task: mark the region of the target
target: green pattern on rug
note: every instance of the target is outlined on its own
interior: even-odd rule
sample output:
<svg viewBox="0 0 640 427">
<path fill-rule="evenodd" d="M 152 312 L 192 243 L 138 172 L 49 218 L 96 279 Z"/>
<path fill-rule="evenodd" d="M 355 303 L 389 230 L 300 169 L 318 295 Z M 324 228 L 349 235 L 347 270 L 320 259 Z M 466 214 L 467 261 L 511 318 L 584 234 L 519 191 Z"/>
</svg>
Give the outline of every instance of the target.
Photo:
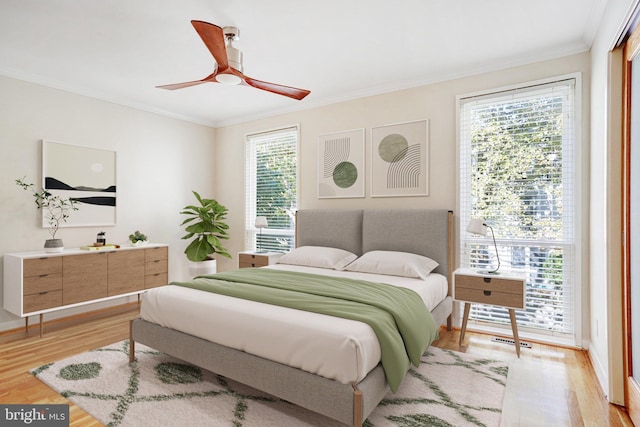
<svg viewBox="0 0 640 427">
<path fill-rule="evenodd" d="M 236 382 L 178 360 L 140 344 L 136 344 L 136 362 L 129 364 L 129 341 L 124 341 L 33 369 L 31 373 L 107 426 L 151 426 L 168 425 L 258 427 L 338 426 L 342 424 Z M 365 427 L 469 426 L 490 427 L 499 425 L 508 369 L 506 361 L 480 359 L 461 353 L 432 347 L 423 355 L 420 367 L 412 368 L 396 394 L 389 393 L 364 423 Z"/>
</svg>

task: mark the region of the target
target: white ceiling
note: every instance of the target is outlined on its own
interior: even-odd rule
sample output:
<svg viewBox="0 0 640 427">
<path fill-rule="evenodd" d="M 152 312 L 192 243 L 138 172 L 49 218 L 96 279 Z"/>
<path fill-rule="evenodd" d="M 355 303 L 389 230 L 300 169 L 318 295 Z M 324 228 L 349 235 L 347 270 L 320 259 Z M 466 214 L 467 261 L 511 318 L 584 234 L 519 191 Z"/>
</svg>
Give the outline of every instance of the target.
<svg viewBox="0 0 640 427">
<path fill-rule="evenodd" d="M 219 126 L 272 115 L 543 60 L 589 50 L 607 0 L 324 0 L 320 1 L 274 0 L 0 0 L 0 74 L 88 96 L 213 126 Z M 227 86 L 211 83 L 174 91 L 156 89 L 157 85 L 202 79 L 214 70 L 214 60 L 191 25 L 192 18 L 223 26 L 232 25 L 240 28 L 240 40 L 233 45 L 244 53 L 244 73 L 252 78 L 312 90 L 301 102 L 246 86 Z"/>
</svg>

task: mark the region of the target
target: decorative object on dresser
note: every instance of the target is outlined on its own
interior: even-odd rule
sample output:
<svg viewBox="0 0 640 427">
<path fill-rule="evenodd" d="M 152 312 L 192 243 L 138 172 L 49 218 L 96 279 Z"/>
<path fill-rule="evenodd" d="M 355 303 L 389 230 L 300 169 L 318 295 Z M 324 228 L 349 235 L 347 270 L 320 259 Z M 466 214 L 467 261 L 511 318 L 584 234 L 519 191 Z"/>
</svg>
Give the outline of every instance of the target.
<svg viewBox="0 0 640 427">
<path fill-rule="evenodd" d="M 486 237 L 487 233 L 487 228 L 490 229 L 491 233 L 496 254 L 497 264 L 496 268 L 492 270 L 479 270 L 478 273 L 485 274 L 497 274 L 500 267 L 500 261 L 499 254 L 496 242 L 494 233 L 493 228 L 486 223 L 484 219 L 476 218 L 472 218 L 467 228 L 467 232 L 477 235 L 484 236 Z"/>
<path fill-rule="evenodd" d="M 18 316 L 25 318 L 25 327 L 28 332 L 28 317 L 36 314 L 40 316 L 40 332 L 42 336 L 43 314 L 54 311 L 141 293 L 148 289 L 168 284 L 168 245 L 152 244 L 144 248 L 128 248 L 101 250 L 88 253 L 81 249 L 67 249 L 64 253 L 50 254 L 43 252 L 8 253 L 4 255 L 4 309 Z"/>
<path fill-rule="evenodd" d="M 260 231 L 257 241 L 257 251 L 258 253 L 262 252 L 261 246 L 262 240 L 262 229 L 268 227 L 268 222 L 266 217 L 264 216 L 257 216 L 255 222 L 255 227 L 259 229 Z"/>
<path fill-rule="evenodd" d="M 129 235 L 129 240 L 133 246 L 143 246 L 147 244 L 148 242 L 148 238 L 145 234 L 141 233 L 138 229 L 134 233 Z"/>
<path fill-rule="evenodd" d="M 197 192 L 193 191 L 194 195 L 199 203 L 199 206 L 191 205 L 186 206 L 180 213 L 188 216 L 181 224 L 185 229 L 187 233 L 182 239 L 189 239 L 194 238 L 184 251 L 190 263 L 189 270 L 192 276 L 207 274 L 215 274 L 217 269 L 216 260 L 212 256 L 216 254 L 231 258 L 226 248 L 222 246 L 221 240 L 229 239 L 228 230 L 229 226 L 225 222 L 228 209 L 213 199 L 202 198 Z"/>
<path fill-rule="evenodd" d="M 239 268 L 262 267 L 275 264 L 278 260 L 283 254 L 275 252 L 257 252 L 247 251 L 245 252 L 239 252 L 238 256 L 239 260 Z"/>
<path fill-rule="evenodd" d="M 465 302 L 464 311 L 459 343 L 462 344 L 467 326 L 471 304 L 475 303 L 486 304 L 506 308 L 509 313 L 517 356 L 520 357 L 520 345 L 515 314 L 515 309 L 525 309 L 525 281 L 524 274 L 516 272 L 493 274 L 482 274 L 471 269 L 459 268 L 453 274 L 453 292 L 455 300 Z"/>
<path fill-rule="evenodd" d="M 60 197 L 59 195 L 54 195 L 45 189 L 40 189 L 40 191 L 36 191 L 34 184 L 25 182 L 26 177 L 14 181 L 25 190 L 30 190 L 33 194 L 37 208 L 43 210 L 45 220 L 48 225 L 48 229 L 51 239 L 46 240 L 44 246 L 45 252 L 61 252 L 65 249 L 62 240 L 55 237 L 61 222 L 66 222 L 69 217 L 71 212 L 78 210 L 77 204 L 73 199 Z"/>
</svg>

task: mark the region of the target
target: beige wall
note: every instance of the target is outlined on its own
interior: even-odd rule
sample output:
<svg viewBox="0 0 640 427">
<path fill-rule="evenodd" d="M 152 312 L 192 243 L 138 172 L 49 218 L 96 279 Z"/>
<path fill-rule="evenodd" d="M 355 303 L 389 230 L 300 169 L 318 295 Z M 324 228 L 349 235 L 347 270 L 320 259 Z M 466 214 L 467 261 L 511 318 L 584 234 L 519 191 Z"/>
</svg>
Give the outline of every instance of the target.
<svg viewBox="0 0 640 427">
<path fill-rule="evenodd" d="M 224 184 L 217 188 L 218 199 L 229 208 L 231 233 L 229 248 L 233 254 L 244 249 L 244 168 L 238 167 L 244 163 L 245 134 L 299 123 L 301 128 L 300 155 L 300 176 L 299 207 L 304 208 L 398 207 L 444 208 L 456 210 L 456 95 L 578 72 L 582 73 L 583 124 L 582 139 L 584 176 L 588 176 L 589 106 L 590 54 L 585 53 L 559 59 L 392 93 L 370 97 L 222 128 L 216 129 L 216 158 L 225 160 L 218 163 L 216 170 L 216 182 Z M 368 178 L 365 198 L 347 199 L 318 199 L 316 187 L 317 161 L 317 137 L 322 134 L 365 127 L 367 151 L 365 158 L 369 161 L 369 142 L 371 127 L 426 118 L 430 120 L 430 195 L 426 197 L 371 198 Z M 219 261 L 219 269 L 228 269 L 237 266 L 237 256 L 232 260 Z M 588 181 L 582 188 L 582 212 L 587 212 Z M 585 296 L 588 291 L 588 275 L 585 269 L 581 284 Z M 579 317 L 588 318 L 588 305 L 578 307 Z M 579 342 L 588 336 L 588 323 L 582 337 L 578 337 Z"/>
<path fill-rule="evenodd" d="M 40 225 L 40 213 L 34 206 L 32 196 L 14 184 L 14 179 L 26 176 L 31 182 L 41 183 L 41 139 L 117 151 L 117 225 L 104 227 L 63 228 L 57 233 L 67 247 L 75 247 L 94 242 L 98 231 L 105 231 L 109 242 L 126 243 L 129 234 L 138 229 L 147 234 L 152 241 L 170 244 L 170 280 L 185 279 L 187 272 L 187 262 L 182 252 L 187 244 L 181 238 L 183 234 L 179 226 L 182 220 L 179 214 L 182 207 L 195 201 L 190 190 L 195 189 L 204 196 L 213 197 L 215 160 L 214 149 L 215 135 L 213 129 L 9 78 L 0 77 L 0 236 L 0 255 L 12 252 L 40 250 L 49 235 Z M 18 327 L 24 322 L 0 308 L 0 330 Z M 77 309 L 63 313 L 67 315 L 81 310 Z M 58 316 L 52 314 L 45 317 L 49 320 Z"/>
</svg>

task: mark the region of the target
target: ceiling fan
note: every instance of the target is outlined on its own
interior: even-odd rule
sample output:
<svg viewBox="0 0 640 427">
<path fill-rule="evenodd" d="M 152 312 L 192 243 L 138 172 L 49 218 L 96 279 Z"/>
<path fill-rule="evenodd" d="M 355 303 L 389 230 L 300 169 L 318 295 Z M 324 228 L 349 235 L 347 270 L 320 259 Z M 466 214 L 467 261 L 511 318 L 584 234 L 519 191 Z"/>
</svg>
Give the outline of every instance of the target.
<svg viewBox="0 0 640 427">
<path fill-rule="evenodd" d="M 209 82 L 231 85 L 241 84 L 300 100 L 308 95 L 311 91 L 253 79 L 243 74 L 242 52 L 232 46 L 232 42 L 239 40 L 239 29 L 235 27 L 226 27 L 222 28 L 213 24 L 192 19 L 191 23 L 213 56 L 217 64 L 213 73 L 201 80 L 158 86 L 158 88 L 172 90 L 184 88 Z"/>
</svg>

